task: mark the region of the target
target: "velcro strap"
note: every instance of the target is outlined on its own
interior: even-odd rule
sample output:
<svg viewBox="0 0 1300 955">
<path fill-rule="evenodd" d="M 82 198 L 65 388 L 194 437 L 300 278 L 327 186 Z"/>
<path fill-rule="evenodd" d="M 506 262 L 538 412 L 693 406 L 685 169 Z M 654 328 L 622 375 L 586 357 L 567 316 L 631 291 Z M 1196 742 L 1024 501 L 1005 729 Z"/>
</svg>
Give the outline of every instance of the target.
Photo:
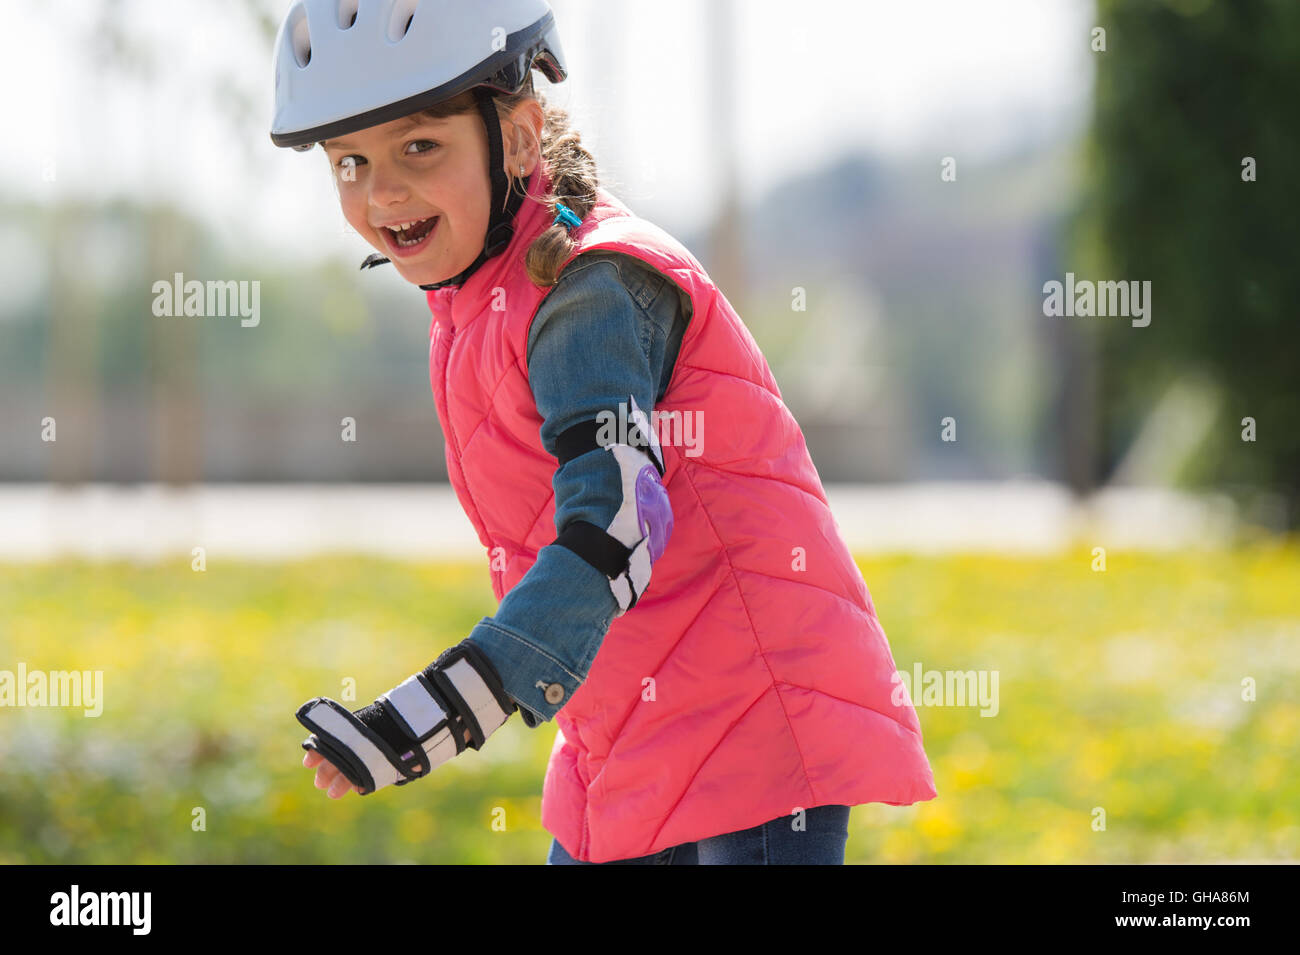
<svg viewBox="0 0 1300 955">
<path fill-rule="evenodd" d="M 623 573 L 627 566 L 631 550 L 614 537 L 595 525 L 583 520 L 571 520 L 553 542 L 570 550 L 611 579 Z"/>
<path fill-rule="evenodd" d="M 575 424 L 557 436 L 557 460 L 561 466 L 589 451 L 601 448 L 596 436 L 600 426 L 598 420 L 593 419 Z"/>
<path fill-rule="evenodd" d="M 423 673 L 417 673 L 379 698 L 379 702 L 398 726 L 418 744 L 410 753 L 402 753 L 403 758 L 416 754 L 427 758 L 416 761 L 412 771 L 418 775 L 425 775 L 438 765 L 459 753 L 463 747 L 456 747 L 455 735 L 449 727 L 450 718 L 432 685 Z"/>
<path fill-rule="evenodd" d="M 556 439 L 557 460 L 560 466 L 590 451 L 607 447 L 599 442 L 598 435 L 602 428 L 609 427 L 609 423 L 598 419 L 591 419 L 576 424 L 562 432 Z M 634 420 L 627 418 L 626 423 L 626 437 L 628 446 L 646 453 L 649 460 L 662 472 L 662 467 L 651 452 L 652 444 L 648 437 Z"/>
<path fill-rule="evenodd" d="M 437 699 L 423 674 L 419 673 L 408 678 L 385 695 L 390 711 L 395 713 L 403 727 L 416 741 L 423 743 L 439 724 L 447 719 L 447 715 Z"/>
<path fill-rule="evenodd" d="M 635 594 L 638 598 L 644 592 L 651 578 L 652 564 L 650 553 L 650 539 L 647 535 L 633 550 L 628 562 L 627 576 L 630 580 Z"/>
<path fill-rule="evenodd" d="M 459 693 L 474 724 L 470 728 L 471 738 L 481 744 L 479 737 L 485 738 L 504 723 L 509 714 L 503 710 L 492 691 L 477 670 L 469 660 L 463 658 L 448 666 L 444 671 Z"/>
<path fill-rule="evenodd" d="M 635 605 L 637 598 L 626 575 L 622 575 L 610 581 L 610 587 L 620 608 L 619 616 Z"/>
<path fill-rule="evenodd" d="M 339 762 L 325 753 L 353 784 L 365 788 L 368 794 L 384 786 L 394 784 L 405 775 L 398 770 L 401 760 L 381 738 L 353 716 L 350 712 L 329 698 L 316 698 L 302 705 L 296 715 L 300 723 L 318 736 L 343 762 Z M 346 759 L 346 753 L 355 754 L 356 760 Z"/>
<path fill-rule="evenodd" d="M 647 537 L 634 548 L 629 559 L 626 571 L 610 581 L 610 587 L 620 607 L 619 615 L 636 606 L 650 579 L 652 563 L 649 552 L 649 538 Z"/>
<path fill-rule="evenodd" d="M 504 722 L 517 706 L 505 691 L 490 661 L 471 642 L 463 641 L 443 652 L 437 660 L 422 672 L 447 702 L 453 741 L 459 749 L 467 745 L 476 750 L 480 749 L 488 736 Z M 462 730 L 469 730 L 470 741 L 466 744 L 460 734 Z"/>
<path fill-rule="evenodd" d="M 435 767 L 457 755 L 464 747 L 463 738 L 459 749 L 452 729 L 455 724 L 449 723 L 436 733 L 424 743 L 424 749 L 429 759 L 431 765 Z"/>
</svg>

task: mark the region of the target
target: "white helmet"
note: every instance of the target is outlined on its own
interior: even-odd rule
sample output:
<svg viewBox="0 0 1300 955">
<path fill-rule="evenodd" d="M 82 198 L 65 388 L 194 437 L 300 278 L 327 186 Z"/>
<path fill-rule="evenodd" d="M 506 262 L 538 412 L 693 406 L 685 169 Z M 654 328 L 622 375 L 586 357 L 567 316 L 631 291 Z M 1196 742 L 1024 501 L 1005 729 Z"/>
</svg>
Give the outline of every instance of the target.
<svg viewBox="0 0 1300 955">
<path fill-rule="evenodd" d="M 534 66 L 553 84 L 567 79 L 564 56 L 551 8 L 547 0 L 295 0 L 280 28 L 275 44 L 275 99 L 271 138 L 276 146 L 307 150 L 319 142 L 406 116 L 472 90 L 488 134 L 492 194 L 491 215 L 483 249 L 473 264 L 453 278 L 420 288 L 428 289 L 462 283 L 488 258 L 506 249 L 513 233 L 513 219 L 524 197 L 508 185 L 498 116 L 493 103 L 493 93 L 517 94 Z M 390 261 L 375 253 L 362 262 L 362 269 Z"/>
<path fill-rule="evenodd" d="M 297 0 L 286 15 L 275 42 L 275 99 L 271 138 L 276 146 L 309 149 L 314 143 L 400 118 L 480 86 L 510 94 L 518 92 L 534 65 L 554 84 L 568 76 L 551 6 L 544 0 Z"/>
</svg>

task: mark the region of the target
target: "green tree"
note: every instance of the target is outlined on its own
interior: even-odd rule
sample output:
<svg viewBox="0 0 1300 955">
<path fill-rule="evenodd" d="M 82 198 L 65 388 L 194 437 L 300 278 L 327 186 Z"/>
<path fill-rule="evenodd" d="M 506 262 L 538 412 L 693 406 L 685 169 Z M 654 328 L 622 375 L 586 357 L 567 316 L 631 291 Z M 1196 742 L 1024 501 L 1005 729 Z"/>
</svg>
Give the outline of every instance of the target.
<svg viewBox="0 0 1300 955">
<path fill-rule="evenodd" d="M 1096 52 L 1096 96 L 1089 160 L 1089 192 L 1076 228 L 1076 250 L 1099 274 L 1086 277 L 1152 282 L 1152 321 L 1145 329 L 1114 320 L 1097 321 L 1104 465 L 1111 466 L 1163 392 L 1180 380 L 1208 381 L 1214 393 L 1215 419 L 1178 474 L 1190 483 L 1281 494 L 1288 503 L 1288 523 L 1295 526 L 1300 511 L 1300 429 L 1295 419 L 1300 395 L 1300 267 L 1300 184 L 1296 174 L 1300 137 L 1295 98 L 1300 89 L 1300 5 L 1292 0 L 1098 0 L 1097 26 L 1106 29 L 1105 52 Z M 1256 442 L 1242 441 L 1242 418 L 1256 421 Z M 1255 181 L 1245 173 L 1253 161 Z"/>
</svg>

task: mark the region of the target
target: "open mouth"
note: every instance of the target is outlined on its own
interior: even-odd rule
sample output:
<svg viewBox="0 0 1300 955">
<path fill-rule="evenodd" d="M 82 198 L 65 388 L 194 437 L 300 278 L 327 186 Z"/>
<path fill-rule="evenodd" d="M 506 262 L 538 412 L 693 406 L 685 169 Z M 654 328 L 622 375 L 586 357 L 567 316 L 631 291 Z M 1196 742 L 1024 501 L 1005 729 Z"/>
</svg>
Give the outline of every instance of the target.
<svg viewBox="0 0 1300 955">
<path fill-rule="evenodd" d="M 399 255 L 412 254 L 425 244 L 437 225 L 440 217 L 434 217 L 402 223 L 400 227 L 379 227 L 391 251 Z"/>
</svg>

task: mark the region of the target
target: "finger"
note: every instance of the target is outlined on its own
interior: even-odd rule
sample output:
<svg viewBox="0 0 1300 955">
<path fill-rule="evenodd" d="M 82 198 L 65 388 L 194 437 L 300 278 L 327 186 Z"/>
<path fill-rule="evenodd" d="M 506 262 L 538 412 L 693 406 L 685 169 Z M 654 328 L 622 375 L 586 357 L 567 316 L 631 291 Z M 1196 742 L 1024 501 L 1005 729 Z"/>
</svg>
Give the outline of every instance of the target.
<svg viewBox="0 0 1300 955">
<path fill-rule="evenodd" d="M 304 756 L 303 765 L 308 768 L 315 766 L 325 758 L 319 752 L 313 751 L 307 751 Z"/>
<path fill-rule="evenodd" d="M 339 768 L 326 760 L 318 770 L 315 780 L 316 788 L 328 790 L 328 794 L 333 798 L 338 798 L 343 795 L 351 788 L 360 793 L 365 789 L 356 787 Z"/>
<path fill-rule="evenodd" d="M 335 799 L 340 798 L 354 788 L 344 775 L 340 774 L 330 786 L 328 792 L 329 797 Z"/>
<path fill-rule="evenodd" d="M 314 782 L 316 788 L 323 789 L 328 789 L 340 774 L 338 768 L 326 760 L 318 766 Z"/>
</svg>

